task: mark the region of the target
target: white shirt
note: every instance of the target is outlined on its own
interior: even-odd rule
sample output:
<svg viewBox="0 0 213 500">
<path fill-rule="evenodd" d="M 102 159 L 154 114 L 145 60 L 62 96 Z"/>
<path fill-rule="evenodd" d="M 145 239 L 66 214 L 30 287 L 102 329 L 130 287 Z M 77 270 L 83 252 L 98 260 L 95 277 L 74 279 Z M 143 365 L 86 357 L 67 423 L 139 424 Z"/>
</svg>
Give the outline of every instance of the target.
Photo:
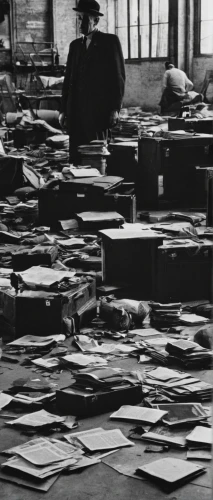
<svg viewBox="0 0 213 500">
<path fill-rule="evenodd" d="M 189 91 L 193 89 L 193 83 L 189 80 L 187 76 L 183 71 L 175 67 L 168 70 L 164 73 L 163 84 L 163 89 L 168 88 L 169 88 L 174 92 L 178 94 L 184 94 Z"/>
</svg>

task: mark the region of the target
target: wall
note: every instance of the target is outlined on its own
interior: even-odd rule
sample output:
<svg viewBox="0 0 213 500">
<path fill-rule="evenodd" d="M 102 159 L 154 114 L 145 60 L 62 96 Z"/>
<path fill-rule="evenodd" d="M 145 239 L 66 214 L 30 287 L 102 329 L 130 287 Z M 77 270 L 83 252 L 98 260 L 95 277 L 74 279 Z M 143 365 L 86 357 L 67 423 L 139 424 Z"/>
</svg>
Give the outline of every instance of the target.
<svg viewBox="0 0 213 500">
<path fill-rule="evenodd" d="M 213 72 L 213 57 L 207 57 L 201 56 L 203 57 L 197 57 L 193 58 L 193 80 L 196 91 L 200 91 L 205 77 L 206 70 L 212 70 Z"/>
<path fill-rule="evenodd" d="M 164 65 L 163 61 L 159 61 L 155 62 L 142 62 L 126 64 L 126 88 L 124 101 L 123 106 L 142 106 L 144 110 L 150 109 L 151 110 L 158 110 L 158 107 L 161 95 L 161 82 L 163 77 L 164 71 Z"/>
<path fill-rule="evenodd" d="M 60 64 L 65 64 L 67 59 L 68 49 L 69 51 L 69 45 L 77 36 L 77 32 L 76 13 L 73 9 L 76 5 L 76 0 L 54 0 L 53 9 L 54 7 L 54 40 L 57 45 L 60 57 Z M 103 31 L 107 31 L 107 24 L 108 20 L 107 13 L 107 0 L 103 0 L 101 3 L 101 11 L 105 14 L 103 18 L 100 18 L 99 28 L 103 30 Z"/>
</svg>

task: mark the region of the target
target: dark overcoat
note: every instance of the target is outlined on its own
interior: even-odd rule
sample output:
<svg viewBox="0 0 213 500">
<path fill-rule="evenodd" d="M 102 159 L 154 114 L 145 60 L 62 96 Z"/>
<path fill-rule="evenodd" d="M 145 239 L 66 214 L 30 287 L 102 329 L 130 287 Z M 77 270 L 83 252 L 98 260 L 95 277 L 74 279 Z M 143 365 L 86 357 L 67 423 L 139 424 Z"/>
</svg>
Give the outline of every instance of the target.
<svg viewBox="0 0 213 500">
<path fill-rule="evenodd" d="M 123 56 L 120 42 L 117 36 L 113 34 L 108 34 L 98 31 L 94 34 L 84 57 L 83 64 L 81 58 L 83 43 L 83 38 L 77 39 L 70 44 L 65 76 L 62 93 L 61 111 L 66 114 L 69 134 L 75 136 L 76 132 L 76 124 L 80 113 L 83 120 L 84 129 L 88 132 L 88 139 L 92 140 L 96 138 L 95 132 L 110 128 L 110 113 L 115 110 L 119 111 L 121 107 L 124 93 L 125 79 L 125 69 Z M 80 82 L 80 94 L 79 91 L 79 65 L 81 65 Z M 81 143 L 78 137 L 76 142 Z"/>
</svg>

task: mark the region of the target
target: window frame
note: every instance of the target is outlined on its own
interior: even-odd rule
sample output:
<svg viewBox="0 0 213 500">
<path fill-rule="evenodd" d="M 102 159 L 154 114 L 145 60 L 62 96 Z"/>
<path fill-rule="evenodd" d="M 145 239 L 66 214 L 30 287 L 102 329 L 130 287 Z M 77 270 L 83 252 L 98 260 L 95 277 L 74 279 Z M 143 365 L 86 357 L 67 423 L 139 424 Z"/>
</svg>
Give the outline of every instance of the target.
<svg viewBox="0 0 213 500">
<path fill-rule="evenodd" d="M 129 64 L 135 64 L 140 62 L 159 61 L 167 61 L 170 57 L 170 42 L 171 38 L 170 33 L 171 7 L 171 3 L 174 1 L 168 0 L 168 52 L 166 56 L 154 57 L 151 55 L 152 51 L 152 0 L 149 0 L 149 57 L 141 57 L 141 48 L 140 37 L 141 39 L 140 30 L 140 1 L 144 0 L 137 0 L 138 10 L 138 22 L 137 26 L 138 30 L 138 57 L 134 58 L 130 57 L 131 48 L 131 44 L 130 27 L 131 29 L 130 20 L 130 0 L 126 0 L 127 4 L 127 18 L 128 22 L 127 29 L 127 35 L 128 57 L 124 60 Z M 119 37 L 118 32 L 119 27 L 118 24 L 118 17 L 117 0 L 115 0 L 115 32 Z"/>
<path fill-rule="evenodd" d="M 194 55 L 195 57 L 206 58 L 212 58 L 213 54 L 205 53 L 201 53 L 201 0 L 194 0 L 194 50 Z"/>
</svg>

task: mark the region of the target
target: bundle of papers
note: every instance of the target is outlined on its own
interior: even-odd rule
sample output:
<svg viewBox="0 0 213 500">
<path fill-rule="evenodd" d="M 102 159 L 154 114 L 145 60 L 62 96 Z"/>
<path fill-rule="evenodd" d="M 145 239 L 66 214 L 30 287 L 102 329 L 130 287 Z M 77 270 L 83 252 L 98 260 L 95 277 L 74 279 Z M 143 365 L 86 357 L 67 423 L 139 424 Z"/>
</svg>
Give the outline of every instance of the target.
<svg viewBox="0 0 213 500">
<path fill-rule="evenodd" d="M 141 407 L 137 406 L 124 405 L 117 411 L 113 413 L 110 417 L 112 419 L 127 421 L 132 422 L 152 424 L 156 424 L 158 422 L 165 416 L 167 412 L 150 408 Z"/>
<path fill-rule="evenodd" d="M 81 156 L 87 156 L 91 157 L 96 155 L 103 156 L 107 156 L 110 154 L 109 153 L 106 142 L 104 141 L 93 141 L 87 145 L 82 145 L 78 147 L 78 152 L 79 152 Z"/>
<path fill-rule="evenodd" d="M 177 488 L 190 481 L 199 475 L 205 472 L 204 468 L 173 457 L 170 457 L 158 460 L 140 467 L 136 470 L 136 474 L 144 476 L 154 480 L 154 482 L 158 483 L 161 487 L 167 491 L 171 491 Z"/>
<path fill-rule="evenodd" d="M 169 369 L 166 367 L 159 367 L 146 373 L 146 375 L 143 386 L 143 391 L 150 396 L 153 394 L 153 403 L 157 397 L 157 394 L 169 398 L 169 402 L 176 401 L 195 401 L 210 400 L 212 392 L 212 385 L 208 383 L 201 381 L 187 373 Z"/>
<path fill-rule="evenodd" d="M 38 428 L 46 426 L 50 426 L 54 424 L 58 424 L 62 423 L 67 419 L 64 417 L 60 417 L 56 415 L 54 415 L 44 410 L 41 410 L 36 412 L 28 414 L 11 421 L 5 422 L 8 424 L 7 425 L 23 427 L 28 428 Z"/>
<path fill-rule="evenodd" d="M 76 272 L 64 271 L 59 271 L 49 268 L 38 266 L 34 266 L 29 269 L 21 273 L 17 273 L 25 284 L 31 288 L 36 289 L 37 287 L 47 289 L 57 284 L 66 279 L 72 279 Z"/>
<path fill-rule="evenodd" d="M 114 389 L 120 387 L 126 386 L 130 386 L 135 383 L 139 383 L 137 378 L 134 379 L 130 374 L 119 369 L 113 368 L 105 368 L 101 369 L 97 369 L 83 370 L 74 374 L 77 386 L 90 387 L 94 389 L 104 390 L 109 389 Z"/>
<path fill-rule="evenodd" d="M 38 200 L 30 200 L 24 203 L 20 202 L 17 204 L 12 206 L 8 204 L 7 206 L 6 203 L 3 209 L 3 215 L 6 215 L 7 217 L 16 218 L 26 218 L 33 219 L 37 217 L 38 213 Z"/>
<path fill-rule="evenodd" d="M 211 364 L 213 356 L 213 351 L 212 351 L 201 346 L 194 342 L 180 339 L 176 341 L 169 341 L 166 346 L 166 351 L 174 357 L 176 362 L 179 362 L 188 367 L 199 366 L 201 365 L 204 366 Z"/>
<path fill-rule="evenodd" d="M 182 307 L 181 303 L 167 304 L 163 304 L 154 302 L 150 302 L 149 305 L 151 309 L 150 318 L 151 324 L 157 328 L 158 327 L 167 327 L 168 325 L 173 326 L 179 324 L 180 319 L 181 315 Z"/>
<path fill-rule="evenodd" d="M 63 134 L 59 135 L 55 135 L 51 137 L 48 138 L 46 142 L 48 145 L 55 149 L 64 150 L 68 150 L 69 148 L 69 135 L 66 135 Z"/>
<path fill-rule="evenodd" d="M 200 426 L 198 426 L 194 428 L 194 430 L 188 435 L 187 435 L 186 439 L 188 447 L 193 448 L 211 448 L 212 446 L 212 429 L 208 427 Z"/>
</svg>

